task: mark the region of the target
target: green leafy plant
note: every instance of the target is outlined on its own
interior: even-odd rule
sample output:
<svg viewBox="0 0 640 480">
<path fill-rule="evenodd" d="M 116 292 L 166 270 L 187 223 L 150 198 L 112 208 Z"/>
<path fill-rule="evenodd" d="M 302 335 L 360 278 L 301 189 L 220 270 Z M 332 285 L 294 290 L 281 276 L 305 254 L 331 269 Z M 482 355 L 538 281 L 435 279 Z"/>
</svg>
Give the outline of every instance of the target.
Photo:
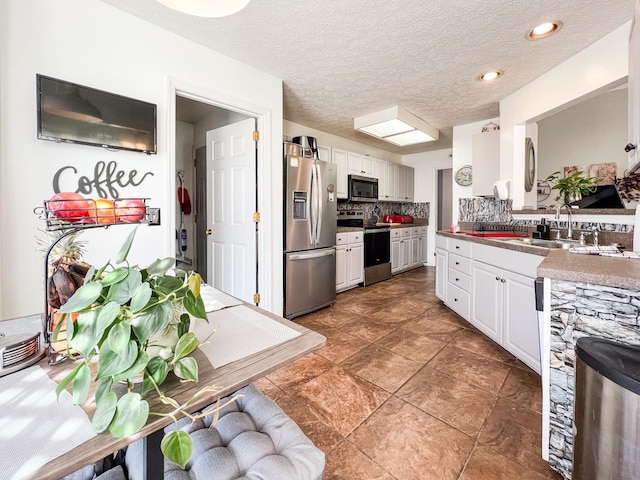
<svg viewBox="0 0 640 480">
<path fill-rule="evenodd" d="M 599 178 L 585 176 L 583 171 L 577 171 L 567 176 L 563 176 L 559 170 L 549 175 L 544 181 L 551 184 L 551 190 L 557 190 L 557 194 L 555 201 L 565 205 L 575 200 L 579 200 L 584 195 L 595 192 L 597 186 L 602 180 Z"/>
<path fill-rule="evenodd" d="M 139 431 L 146 423 L 150 414 L 169 416 L 177 422 L 176 413 L 190 416 L 184 410 L 188 404 L 180 406 L 171 398 L 164 395 L 160 387 L 171 372 L 182 381 L 198 382 L 198 363 L 190 355 L 200 344 L 194 333 L 189 331 L 191 316 L 207 321 L 204 304 L 200 295 L 201 278 L 199 274 L 177 270 L 175 275 L 167 274 L 176 262 L 173 258 L 158 259 L 146 268 L 128 265 L 127 258 L 136 232 L 135 228 L 129 235 L 117 255 L 114 266 L 110 261 L 96 272 L 93 268 L 88 272 L 84 283 L 59 310 L 66 315 L 59 325 L 66 324 L 68 356 L 79 363 L 57 387 L 57 394 L 72 383 L 74 403 L 81 404 L 87 400 L 92 382 L 96 384 L 95 393 L 96 409 L 91 423 L 97 432 L 108 430 L 114 437 L 126 437 Z M 186 433 L 177 429 L 164 436 L 161 448 L 166 457 L 184 468 L 191 455 L 192 449 L 191 439 Z M 149 403 L 143 398 L 150 392 L 156 392 L 162 402 L 175 408 L 171 414 L 149 412 Z"/>
</svg>

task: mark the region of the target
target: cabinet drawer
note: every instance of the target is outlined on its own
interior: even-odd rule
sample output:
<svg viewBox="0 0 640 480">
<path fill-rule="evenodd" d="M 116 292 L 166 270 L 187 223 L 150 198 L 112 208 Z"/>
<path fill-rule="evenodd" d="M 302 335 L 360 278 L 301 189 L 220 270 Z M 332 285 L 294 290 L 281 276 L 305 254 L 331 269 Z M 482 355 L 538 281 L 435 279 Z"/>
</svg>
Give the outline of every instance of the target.
<svg viewBox="0 0 640 480">
<path fill-rule="evenodd" d="M 441 248 L 447 250 L 448 248 L 447 241 L 447 237 L 446 237 L 442 235 L 438 234 L 436 235 L 435 244 L 436 248 Z"/>
<path fill-rule="evenodd" d="M 427 234 L 428 230 L 428 227 L 426 226 L 420 226 L 422 227 L 418 227 L 419 231 L 419 234 Z"/>
<path fill-rule="evenodd" d="M 469 320 L 470 304 L 470 294 L 450 283 L 447 285 L 447 299 L 446 304 L 459 315 L 466 320 Z"/>
<path fill-rule="evenodd" d="M 467 257 L 470 257 L 471 249 L 471 243 L 467 241 L 454 238 L 449 238 L 448 249 L 450 252 Z"/>
<path fill-rule="evenodd" d="M 420 232 L 420 227 L 412 227 L 410 228 L 411 232 L 411 236 L 419 236 Z"/>
<path fill-rule="evenodd" d="M 342 232 L 344 233 L 337 233 L 336 236 L 336 245 L 346 245 L 348 242 L 348 233 L 346 232 Z"/>
<path fill-rule="evenodd" d="M 405 230 L 401 228 L 392 228 L 391 231 L 391 238 L 398 238 L 402 237 L 402 230 Z"/>
<path fill-rule="evenodd" d="M 449 267 L 454 269 L 462 273 L 469 275 L 471 274 L 471 260 L 462 256 L 451 253 L 449 253 L 448 259 Z"/>
<path fill-rule="evenodd" d="M 411 230 L 413 230 L 409 227 L 404 227 L 400 229 L 403 237 L 410 237 L 411 235 Z"/>
<path fill-rule="evenodd" d="M 361 243 L 363 240 L 363 232 L 359 231 L 357 232 L 348 232 L 348 243 Z"/>
<path fill-rule="evenodd" d="M 463 290 L 467 292 L 471 292 L 471 276 L 463 273 L 450 267 L 448 277 L 449 282 L 457 286 Z"/>
</svg>

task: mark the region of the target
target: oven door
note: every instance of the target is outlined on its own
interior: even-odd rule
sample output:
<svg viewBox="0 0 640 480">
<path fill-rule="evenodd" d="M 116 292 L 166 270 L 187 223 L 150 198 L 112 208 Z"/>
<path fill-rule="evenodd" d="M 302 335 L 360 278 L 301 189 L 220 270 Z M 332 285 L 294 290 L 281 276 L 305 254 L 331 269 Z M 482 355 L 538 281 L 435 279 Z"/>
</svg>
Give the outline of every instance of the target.
<svg viewBox="0 0 640 480">
<path fill-rule="evenodd" d="M 367 228 L 364 232 L 364 266 L 365 268 L 390 262 L 390 228 L 373 229 Z"/>
</svg>

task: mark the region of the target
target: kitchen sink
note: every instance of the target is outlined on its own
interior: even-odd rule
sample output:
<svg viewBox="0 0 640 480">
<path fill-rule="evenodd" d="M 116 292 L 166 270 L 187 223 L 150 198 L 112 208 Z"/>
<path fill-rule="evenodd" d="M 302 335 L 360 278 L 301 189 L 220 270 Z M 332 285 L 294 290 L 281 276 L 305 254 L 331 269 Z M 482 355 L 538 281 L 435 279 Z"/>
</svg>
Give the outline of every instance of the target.
<svg viewBox="0 0 640 480">
<path fill-rule="evenodd" d="M 574 246 L 578 246 L 579 242 L 575 240 L 562 239 L 558 240 L 550 240 L 530 238 L 523 238 L 521 239 L 507 239 L 501 240 L 509 243 L 526 246 L 534 246 L 547 248 L 554 249 L 569 249 Z"/>
</svg>

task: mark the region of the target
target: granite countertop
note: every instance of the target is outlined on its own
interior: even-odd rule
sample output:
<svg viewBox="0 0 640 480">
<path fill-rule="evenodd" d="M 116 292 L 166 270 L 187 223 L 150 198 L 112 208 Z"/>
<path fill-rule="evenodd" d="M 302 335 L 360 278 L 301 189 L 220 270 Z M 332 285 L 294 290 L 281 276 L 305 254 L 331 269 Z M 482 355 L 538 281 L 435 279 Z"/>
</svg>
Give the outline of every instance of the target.
<svg viewBox="0 0 640 480">
<path fill-rule="evenodd" d="M 378 222 L 375 226 L 388 226 L 391 228 L 408 228 L 413 227 L 428 226 L 428 218 L 414 218 L 414 223 L 399 224 L 401 223 L 388 223 Z M 353 227 L 337 226 L 336 233 L 354 232 L 359 231 L 363 231 L 363 228 L 359 227 Z"/>
<path fill-rule="evenodd" d="M 540 255 L 545 257 L 536 271 L 539 276 L 561 280 L 607 286 L 632 290 L 640 290 L 640 259 L 616 258 L 595 255 L 575 254 L 563 249 L 548 249 L 543 247 L 519 245 L 491 238 L 469 236 L 462 233 L 452 233 L 439 230 L 438 234 L 446 237 L 463 239 L 471 242 L 484 244 L 531 254 Z"/>
</svg>

